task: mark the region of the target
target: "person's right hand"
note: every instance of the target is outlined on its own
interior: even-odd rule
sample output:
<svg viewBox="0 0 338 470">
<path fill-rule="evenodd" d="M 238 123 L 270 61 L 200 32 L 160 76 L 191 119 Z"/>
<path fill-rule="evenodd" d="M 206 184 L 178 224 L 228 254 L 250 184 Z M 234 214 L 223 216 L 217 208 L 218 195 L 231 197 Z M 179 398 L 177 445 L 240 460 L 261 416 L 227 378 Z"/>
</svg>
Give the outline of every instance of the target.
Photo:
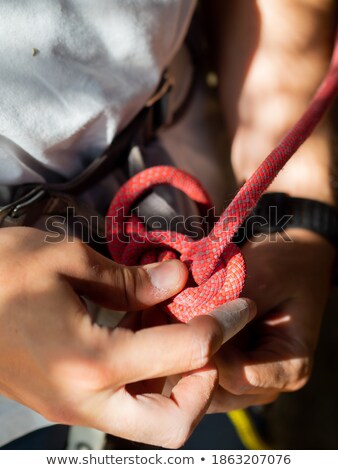
<svg viewBox="0 0 338 470">
<path fill-rule="evenodd" d="M 217 384 L 217 372 L 210 359 L 222 343 L 238 332 L 251 319 L 249 304 L 244 298 L 228 304 L 216 314 L 198 317 L 186 324 L 171 324 L 136 330 L 125 321 L 115 329 L 101 327 L 94 323 L 81 296 L 109 309 L 138 311 L 159 303 L 175 294 L 184 287 L 187 275 L 185 266 L 176 260 L 143 267 L 127 268 L 105 258 L 81 242 L 46 243 L 44 232 L 29 228 L 0 229 L 0 393 L 35 410 L 54 422 L 92 427 L 126 438 L 164 447 L 174 448 L 182 445 L 207 409 Z M 184 374 L 168 397 L 152 391 L 150 379 L 169 376 L 174 374 Z"/>
</svg>

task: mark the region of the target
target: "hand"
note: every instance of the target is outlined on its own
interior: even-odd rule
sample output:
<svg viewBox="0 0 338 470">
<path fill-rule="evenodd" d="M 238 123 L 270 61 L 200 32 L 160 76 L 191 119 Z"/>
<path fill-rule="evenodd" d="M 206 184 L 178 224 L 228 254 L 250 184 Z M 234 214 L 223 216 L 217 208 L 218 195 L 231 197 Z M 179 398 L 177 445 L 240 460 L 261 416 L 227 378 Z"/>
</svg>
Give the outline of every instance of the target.
<svg viewBox="0 0 338 470">
<path fill-rule="evenodd" d="M 287 232 L 294 242 L 288 244 L 278 236 L 275 242 L 262 239 L 253 243 L 249 242 L 244 246 L 243 252 L 247 265 L 247 281 L 243 294 L 255 300 L 259 309 L 256 321 L 230 342 L 223 346 L 216 359 L 219 372 L 219 387 L 208 412 L 218 412 L 271 402 L 282 392 L 298 390 L 309 380 L 322 317 L 329 289 L 332 266 L 336 251 L 327 241 L 314 233 L 299 229 L 294 229 Z"/>
<path fill-rule="evenodd" d="M 217 382 L 217 371 L 209 361 L 222 343 L 240 330 L 250 319 L 248 303 L 242 299 L 227 305 L 222 315 L 198 317 L 187 324 L 166 325 L 134 331 L 137 314 L 129 314 L 119 327 L 112 330 L 94 323 L 81 296 L 105 307 L 116 310 L 141 310 L 161 302 L 178 292 L 186 282 L 187 274 L 185 266 L 177 260 L 150 265 L 144 268 L 121 266 L 103 257 L 77 240 L 67 243 L 46 243 L 44 232 L 29 228 L 1 229 L 0 243 L 0 393 L 33 409 L 55 422 L 93 427 L 108 433 L 158 446 L 175 447 L 182 445 L 208 407 Z M 185 374 L 168 397 L 153 392 L 151 379 L 176 374 Z"/>
</svg>

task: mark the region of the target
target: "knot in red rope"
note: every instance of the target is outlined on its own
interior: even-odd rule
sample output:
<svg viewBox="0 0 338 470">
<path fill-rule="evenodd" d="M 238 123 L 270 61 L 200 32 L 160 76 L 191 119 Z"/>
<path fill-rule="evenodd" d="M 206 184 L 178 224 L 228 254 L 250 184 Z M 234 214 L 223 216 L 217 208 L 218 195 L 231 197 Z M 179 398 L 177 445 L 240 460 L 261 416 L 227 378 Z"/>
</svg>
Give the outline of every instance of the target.
<svg viewBox="0 0 338 470">
<path fill-rule="evenodd" d="M 123 185 L 118 192 L 110 205 L 107 216 L 107 230 L 109 234 L 109 250 L 114 260 L 127 265 L 144 264 L 176 258 L 186 263 L 190 272 L 190 278 L 184 291 L 180 293 L 166 303 L 167 310 L 179 320 L 185 322 L 197 315 L 205 314 L 228 301 L 235 299 L 240 295 L 245 281 L 245 264 L 239 248 L 230 242 L 220 249 L 224 236 L 221 241 L 213 241 L 212 235 L 196 242 L 184 234 L 168 231 L 148 231 L 144 225 L 137 216 L 130 214 L 134 204 L 144 193 L 158 184 L 168 184 L 182 191 L 193 200 L 208 209 L 211 205 L 209 197 L 198 181 L 188 174 L 175 168 L 164 166 L 156 166 L 140 172 Z M 207 272 L 211 265 L 215 265 L 212 270 Z"/>
</svg>

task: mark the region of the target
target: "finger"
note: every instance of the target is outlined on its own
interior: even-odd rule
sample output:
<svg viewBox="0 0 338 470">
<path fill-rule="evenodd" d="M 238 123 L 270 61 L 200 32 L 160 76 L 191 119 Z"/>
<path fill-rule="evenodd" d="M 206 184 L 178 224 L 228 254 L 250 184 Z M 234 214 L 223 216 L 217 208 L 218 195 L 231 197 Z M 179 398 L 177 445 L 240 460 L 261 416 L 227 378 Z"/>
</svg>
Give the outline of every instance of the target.
<svg viewBox="0 0 338 470">
<path fill-rule="evenodd" d="M 161 325 L 168 324 L 169 318 L 164 311 L 157 307 L 153 307 L 138 313 L 138 317 L 140 318 L 141 325 L 140 327 L 144 328 L 148 328 Z M 142 394 L 147 392 L 156 393 L 162 393 L 166 380 L 165 376 L 153 379 L 143 380 L 141 384 L 140 382 L 135 383 L 136 387 L 142 386 L 143 390 Z M 129 391 L 133 389 L 129 389 Z"/>
<path fill-rule="evenodd" d="M 312 366 L 313 350 L 312 342 L 308 340 L 308 328 L 304 328 L 304 325 L 298 323 L 297 318 L 309 312 L 294 302 L 285 306 L 279 311 L 272 312 L 260 319 L 259 328 L 255 330 L 256 340 L 256 347 L 248 351 L 243 351 L 241 347 L 229 344 L 225 345 L 217 356 L 216 360 L 220 373 L 220 383 L 227 390 L 237 395 L 265 393 L 269 391 L 293 391 L 303 387 L 309 378 Z"/>
<path fill-rule="evenodd" d="M 67 278 L 70 283 L 79 294 L 91 299 L 94 303 L 113 310 L 140 310 L 157 304 L 171 297 L 180 291 L 186 283 L 188 274 L 186 266 L 178 260 L 172 260 L 160 263 L 156 263 L 141 267 L 129 267 L 118 264 L 106 258 L 80 242 L 74 242 L 71 246 L 71 254 L 68 245 L 59 262 L 58 270 L 61 275 Z"/>
<path fill-rule="evenodd" d="M 253 319 L 256 316 L 257 312 L 256 304 L 250 299 L 246 298 L 240 298 L 232 302 L 229 302 L 214 310 L 209 315 L 217 320 L 221 325 L 223 329 L 223 343 L 225 343 L 245 327 L 247 323 Z M 244 317 L 244 312 L 248 316 Z"/>
<path fill-rule="evenodd" d="M 101 400 L 100 406 L 96 408 L 94 416 L 90 415 L 88 424 L 104 431 L 125 438 L 167 448 L 179 448 L 184 444 L 208 408 L 217 383 L 217 372 L 214 367 L 209 366 L 183 377 L 173 389 L 169 398 L 158 394 L 138 395 L 134 396 L 128 393 L 125 389 L 121 389 L 112 396 L 110 391 L 106 399 Z"/>
<path fill-rule="evenodd" d="M 311 362 L 309 356 L 305 355 L 301 356 L 289 354 L 284 346 L 281 350 L 278 345 L 278 339 L 275 339 L 254 351 L 247 353 L 243 353 L 236 348 L 228 347 L 224 348 L 221 354 L 217 356 L 216 361 L 220 376 L 220 385 L 227 390 L 236 395 L 251 394 L 258 394 L 270 392 L 293 391 L 297 390 L 306 384 L 311 372 Z"/>
<path fill-rule="evenodd" d="M 276 361 L 272 363 L 256 364 L 250 366 L 246 368 L 246 376 L 249 382 L 252 387 L 249 393 L 253 393 L 263 391 L 268 391 L 289 392 L 298 390 L 306 384 L 310 376 L 310 360 L 306 357 L 298 357 L 295 358 Z"/>
<path fill-rule="evenodd" d="M 186 372 L 204 367 L 222 344 L 235 334 L 249 322 L 254 314 L 255 310 L 252 303 L 245 299 L 238 299 L 225 305 L 214 314 L 196 317 L 186 324 L 175 324 L 165 325 L 140 330 L 135 332 L 119 328 L 110 333 L 103 330 L 98 343 L 102 365 L 107 369 L 112 371 L 114 376 L 120 378 L 119 386 L 129 383 L 151 378 L 162 377 Z M 124 361 L 116 361 L 117 357 L 123 357 Z"/>
<path fill-rule="evenodd" d="M 223 388 L 219 386 L 215 392 L 211 403 L 209 407 L 207 412 L 208 414 L 229 412 L 229 411 L 246 408 L 250 406 L 258 406 L 268 404 L 273 402 L 278 398 L 279 394 L 275 392 L 268 392 L 259 394 L 235 395 L 229 392 Z"/>
</svg>

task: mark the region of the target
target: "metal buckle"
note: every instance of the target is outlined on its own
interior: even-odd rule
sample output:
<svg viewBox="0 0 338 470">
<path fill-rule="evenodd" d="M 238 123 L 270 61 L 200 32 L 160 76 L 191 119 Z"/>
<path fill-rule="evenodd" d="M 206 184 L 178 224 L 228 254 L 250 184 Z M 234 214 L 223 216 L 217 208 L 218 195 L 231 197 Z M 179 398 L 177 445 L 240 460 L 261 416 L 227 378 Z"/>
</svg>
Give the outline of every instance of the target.
<svg viewBox="0 0 338 470">
<path fill-rule="evenodd" d="M 163 75 L 160 83 L 157 89 L 153 95 L 147 101 L 145 106 L 149 108 L 153 106 L 154 104 L 160 100 L 168 93 L 169 93 L 175 84 L 175 80 L 168 70 L 166 71 L 165 71 Z"/>
<path fill-rule="evenodd" d="M 18 199 L 0 208 L 0 221 L 3 221 L 5 217 L 18 218 L 27 213 L 28 207 L 40 200 L 46 195 L 46 190 L 43 186 L 39 185 L 40 186 L 36 186 Z"/>
</svg>

